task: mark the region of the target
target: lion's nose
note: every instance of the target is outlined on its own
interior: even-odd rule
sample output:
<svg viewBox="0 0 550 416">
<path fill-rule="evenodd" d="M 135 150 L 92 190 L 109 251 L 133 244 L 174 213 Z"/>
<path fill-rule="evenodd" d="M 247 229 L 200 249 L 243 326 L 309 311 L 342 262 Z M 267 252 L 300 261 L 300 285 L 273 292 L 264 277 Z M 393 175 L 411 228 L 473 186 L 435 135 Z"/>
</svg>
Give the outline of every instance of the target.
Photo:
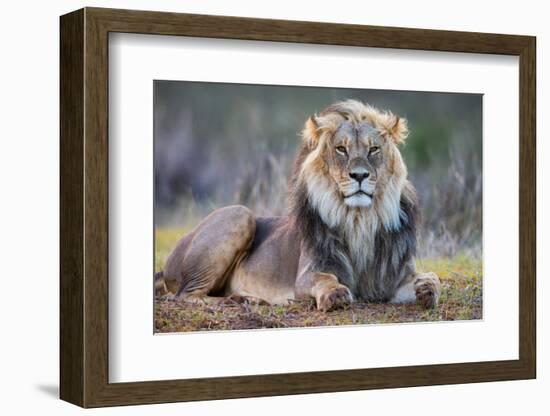
<svg viewBox="0 0 550 416">
<path fill-rule="evenodd" d="M 366 169 L 359 169 L 351 172 L 349 174 L 350 177 L 355 180 L 356 180 L 360 185 L 363 180 L 368 178 L 370 174 Z"/>
</svg>

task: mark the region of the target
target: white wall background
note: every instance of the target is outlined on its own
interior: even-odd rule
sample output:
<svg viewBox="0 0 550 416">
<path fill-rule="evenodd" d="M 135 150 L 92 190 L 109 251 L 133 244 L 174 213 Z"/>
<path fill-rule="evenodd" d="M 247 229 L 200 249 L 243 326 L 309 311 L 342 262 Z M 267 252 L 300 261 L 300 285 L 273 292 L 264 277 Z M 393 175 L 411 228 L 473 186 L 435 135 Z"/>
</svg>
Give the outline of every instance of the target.
<svg viewBox="0 0 550 416">
<path fill-rule="evenodd" d="M 80 409 L 58 400 L 58 173 L 59 154 L 58 139 L 59 39 L 58 16 L 84 6 L 95 6 L 317 21 L 537 35 L 538 151 L 538 343 L 539 359 L 537 380 L 345 393 L 247 399 L 92 410 L 87 414 L 191 414 L 195 415 L 226 414 L 298 414 L 302 412 L 331 415 L 346 412 L 420 415 L 509 414 L 547 414 L 550 408 L 550 362 L 544 353 L 550 331 L 543 332 L 548 310 L 542 303 L 550 300 L 550 292 L 542 279 L 550 266 L 543 250 L 550 237 L 549 226 L 541 214 L 550 208 L 548 193 L 542 191 L 550 170 L 542 165 L 550 162 L 550 147 L 543 139 L 544 103 L 550 101 L 547 74 L 550 68 L 546 63 L 550 53 L 550 33 L 544 1 L 526 0 L 521 2 L 465 0 L 452 2 L 393 0 L 389 2 L 363 2 L 340 0 L 336 2 L 281 0 L 269 2 L 234 0 L 223 3 L 215 0 L 171 1 L 165 0 L 83 1 L 55 0 L 47 2 L 20 1 L 3 3 L 0 21 L 2 59 L 0 65 L 0 188 L 3 194 L 0 209 L 0 256 L 4 295 L 0 304 L 2 339 L 0 346 L 0 408 L 3 414 L 23 414 L 33 412 L 61 415 L 80 413 Z"/>
</svg>

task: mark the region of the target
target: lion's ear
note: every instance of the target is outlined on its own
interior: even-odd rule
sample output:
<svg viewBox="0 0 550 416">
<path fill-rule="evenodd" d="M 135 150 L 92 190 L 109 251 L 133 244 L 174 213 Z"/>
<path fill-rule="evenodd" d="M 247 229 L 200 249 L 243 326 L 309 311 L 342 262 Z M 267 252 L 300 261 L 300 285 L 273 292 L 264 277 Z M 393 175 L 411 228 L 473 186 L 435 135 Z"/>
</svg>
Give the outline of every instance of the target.
<svg viewBox="0 0 550 416">
<path fill-rule="evenodd" d="M 404 142 L 408 135 L 408 130 L 407 119 L 403 118 L 391 114 L 388 118 L 381 130 L 383 136 L 393 140 L 395 144 L 400 144 Z"/>
<path fill-rule="evenodd" d="M 320 128 L 315 116 L 310 116 L 307 120 L 305 124 L 304 128 L 302 132 L 302 136 L 305 143 L 311 150 L 317 147 L 320 139 Z"/>
</svg>

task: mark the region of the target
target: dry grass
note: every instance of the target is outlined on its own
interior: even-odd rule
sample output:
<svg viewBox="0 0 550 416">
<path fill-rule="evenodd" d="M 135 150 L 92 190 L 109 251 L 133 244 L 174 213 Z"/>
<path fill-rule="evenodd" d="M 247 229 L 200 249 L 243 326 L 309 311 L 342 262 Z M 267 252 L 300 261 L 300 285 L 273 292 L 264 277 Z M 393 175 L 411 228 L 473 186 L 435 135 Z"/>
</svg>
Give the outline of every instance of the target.
<svg viewBox="0 0 550 416">
<path fill-rule="evenodd" d="M 274 306 L 247 304 L 229 304 L 220 306 L 180 303 L 157 299 L 155 305 L 155 324 L 156 332 L 181 332 L 211 330 L 230 330 L 272 328 L 310 327 L 363 324 L 372 324 L 406 322 L 469 320 L 482 318 L 482 261 L 463 255 L 452 258 L 422 259 L 417 261 L 417 268 L 421 271 L 434 271 L 440 276 L 442 283 L 442 291 L 439 308 L 427 311 L 416 305 L 397 305 L 366 303 L 356 303 L 345 309 L 325 313 L 317 311 L 313 302 L 307 301 L 294 302 L 284 306 Z M 156 270 L 160 270 L 175 243 L 184 233 L 185 229 L 159 229 L 156 233 Z"/>
</svg>

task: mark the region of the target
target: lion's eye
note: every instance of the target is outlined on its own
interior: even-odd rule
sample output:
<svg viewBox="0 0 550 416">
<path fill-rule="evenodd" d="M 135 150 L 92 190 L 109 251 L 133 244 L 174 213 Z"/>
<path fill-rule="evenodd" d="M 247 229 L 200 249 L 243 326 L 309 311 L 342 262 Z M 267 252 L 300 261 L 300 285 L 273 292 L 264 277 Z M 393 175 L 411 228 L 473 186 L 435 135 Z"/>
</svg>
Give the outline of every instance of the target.
<svg viewBox="0 0 550 416">
<path fill-rule="evenodd" d="M 347 149 L 343 146 L 337 146 L 335 149 L 337 152 L 343 155 L 346 155 L 347 153 Z"/>
<path fill-rule="evenodd" d="M 374 146 L 369 149 L 369 154 L 372 155 L 377 154 L 380 150 L 380 148 L 378 146 Z"/>
</svg>

